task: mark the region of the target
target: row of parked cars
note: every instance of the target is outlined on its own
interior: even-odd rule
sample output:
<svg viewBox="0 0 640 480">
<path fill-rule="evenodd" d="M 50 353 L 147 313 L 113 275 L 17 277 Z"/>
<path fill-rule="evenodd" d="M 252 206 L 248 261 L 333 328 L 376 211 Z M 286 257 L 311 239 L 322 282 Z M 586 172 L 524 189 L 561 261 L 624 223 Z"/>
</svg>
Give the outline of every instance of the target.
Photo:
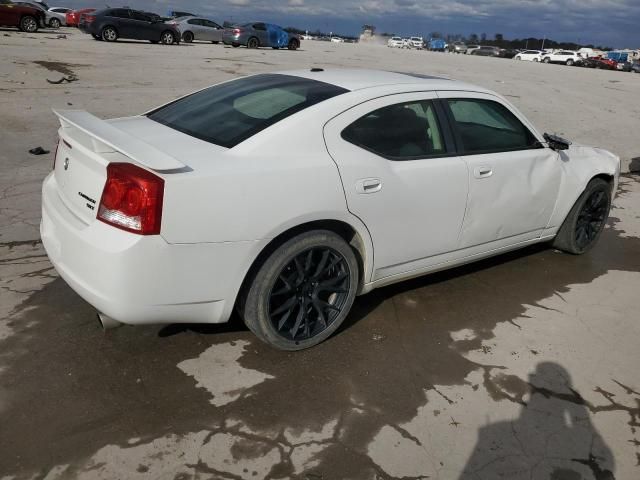
<svg viewBox="0 0 640 480">
<path fill-rule="evenodd" d="M 297 50 L 301 44 L 300 36 L 289 33 L 279 26 L 263 22 L 253 22 L 226 28 L 210 19 L 198 16 L 188 12 L 170 12 L 170 16 L 162 17 L 154 13 L 132 9 L 127 7 L 98 9 L 90 8 L 76 10 L 60 7 L 50 7 L 43 1 L 23 2 L 8 0 L 0 0 L 0 25 L 17 27 L 26 32 L 35 32 L 38 28 L 68 26 L 77 27 L 97 40 L 111 42 L 121 39 L 147 40 L 153 43 L 177 44 L 183 41 L 188 43 L 199 41 L 228 44 L 234 47 L 245 46 L 249 48 L 270 47 L 276 49 L 285 48 L 291 50 Z"/>
</svg>

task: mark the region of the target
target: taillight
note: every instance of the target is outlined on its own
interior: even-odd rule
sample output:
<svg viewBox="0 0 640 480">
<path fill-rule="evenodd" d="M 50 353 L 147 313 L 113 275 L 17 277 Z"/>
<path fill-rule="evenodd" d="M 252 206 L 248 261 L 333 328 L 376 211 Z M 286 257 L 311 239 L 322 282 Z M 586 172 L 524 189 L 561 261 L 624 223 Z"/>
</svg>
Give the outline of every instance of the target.
<svg viewBox="0 0 640 480">
<path fill-rule="evenodd" d="M 233 28 L 233 34 L 236 35 L 241 33 L 241 30 L 239 28 L 235 28 L 234 30 Z"/>
<path fill-rule="evenodd" d="M 145 235 L 156 235 L 160 233 L 163 202 L 164 180 L 150 172 L 130 163 L 110 163 L 107 167 L 107 179 L 102 194 L 98 211 L 97 218 L 103 222 L 129 232 Z"/>
</svg>

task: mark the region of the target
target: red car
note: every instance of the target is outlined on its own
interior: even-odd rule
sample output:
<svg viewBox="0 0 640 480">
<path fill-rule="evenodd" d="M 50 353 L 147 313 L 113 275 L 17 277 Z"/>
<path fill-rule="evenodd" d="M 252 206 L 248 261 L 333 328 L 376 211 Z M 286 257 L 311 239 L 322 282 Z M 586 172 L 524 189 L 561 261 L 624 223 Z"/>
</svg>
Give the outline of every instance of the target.
<svg viewBox="0 0 640 480">
<path fill-rule="evenodd" d="M 37 31 L 39 27 L 45 27 L 45 15 L 43 11 L 37 8 L 23 5 L 18 5 L 13 3 L 9 0 L 0 0 L 0 26 L 18 27 L 21 30 L 28 33 L 32 33 Z"/>
<path fill-rule="evenodd" d="M 584 62 L 586 66 L 592 68 L 602 69 L 617 70 L 617 62 L 611 59 L 599 57 L 590 57 Z"/>
<path fill-rule="evenodd" d="M 74 10 L 66 13 L 66 25 L 69 26 L 78 27 L 80 19 L 83 14 L 89 14 L 97 10 L 94 8 L 84 8 L 86 9 Z"/>
</svg>

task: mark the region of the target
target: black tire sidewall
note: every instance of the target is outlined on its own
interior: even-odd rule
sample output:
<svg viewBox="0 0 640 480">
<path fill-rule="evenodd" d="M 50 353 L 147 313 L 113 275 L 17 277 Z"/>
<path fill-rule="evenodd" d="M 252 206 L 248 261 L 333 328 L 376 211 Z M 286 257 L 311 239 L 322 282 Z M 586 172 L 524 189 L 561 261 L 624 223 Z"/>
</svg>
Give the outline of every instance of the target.
<svg viewBox="0 0 640 480">
<path fill-rule="evenodd" d="M 26 33 L 34 33 L 36 32 L 38 28 L 37 27 L 38 23 L 36 18 L 30 15 L 26 15 L 21 18 L 20 23 L 20 29 Z M 33 30 L 29 30 L 25 28 L 24 27 L 25 24 L 27 20 L 29 20 L 30 19 L 34 21 L 36 26 Z"/>
<path fill-rule="evenodd" d="M 299 235 L 287 241 L 275 250 L 266 260 L 258 270 L 248 287 L 248 291 L 241 308 L 245 323 L 250 330 L 263 341 L 278 349 L 291 351 L 304 349 L 317 345 L 333 334 L 340 326 L 348 315 L 355 298 L 358 287 L 359 277 L 359 265 L 355 254 L 352 248 L 347 242 L 334 232 L 323 230 L 314 230 Z M 338 316 L 329 327 L 319 334 L 309 339 L 297 342 L 286 339 L 279 335 L 271 322 L 268 314 L 269 302 L 269 294 L 274 283 L 284 267 L 297 255 L 310 248 L 326 246 L 341 254 L 346 261 L 350 272 L 350 279 L 349 292 L 342 309 Z"/>
<path fill-rule="evenodd" d="M 562 226 L 554 243 L 556 247 L 569 253 L 578 255 L 586 253 L 593 248 L 598 241 L 606 224 L 611 207 L 612 195 L 610 184 L 601 178 L 596 178 L 591 180 L 570 211 Z M 576 241 L 575 233 L 578 217 L 585 204 L 592 194 L 600 190 L 605 193 L 607 200 L 607 210 L 603 224 L 593 240 L 585 248 L 579 248 Z"/>
<path fill-rule="evenodd" d="M 114 29 L 116 28 L 109 26 L 103 28 L 100 35 L 103 40 L 109 42 L 116 41 L 118 37 L 117 30 Z M 108 30 L 113 30 L 115 33 L 116 34 L 114 39 L 112 40 L 105 38 L 105 32 Z"/>
<path fill-rule="evenodd" d="M 191 43 L 195 39 L 193 33 L 189 32 L 185 32 L 185 34 L 183 34 L 183 41 L 187 43 Z"/>
<path fill-rule="evenodd" d="M 254 48 L 258 48 L 259 46 L 259 40 L 255 37 L 251 37 L 247 42 L 247 48 L 253 49 Z"/>
</svg>

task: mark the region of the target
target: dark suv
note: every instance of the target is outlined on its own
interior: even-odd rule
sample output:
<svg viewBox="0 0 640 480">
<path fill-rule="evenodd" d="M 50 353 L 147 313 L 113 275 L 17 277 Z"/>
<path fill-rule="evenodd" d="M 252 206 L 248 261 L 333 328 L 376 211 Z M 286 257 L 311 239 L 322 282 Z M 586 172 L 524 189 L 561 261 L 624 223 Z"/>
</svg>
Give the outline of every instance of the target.
<svg viewBox="0 0 640 480">
<path fill-rule="evenodd" d="M 34 6 L 19 5 L 15 4 L 9 0 L 0 0 L 0 26 L 16 27 L 24 32 L 31 33 L 35 32 L 41 27 L 45 27 L 45 15 L 43 11 Z"/>
<path fill-rule="evenodd" d="M 91 34 L 95 39 L 113 42 L 120 38 L 126 39 L 147 40 L 153 43 L 174 44 L 179 43 L 180 35 L 176 27 L 166 23 L 156 14 L 124 8 L 110 8 L 82 16 L 79 27 L 83 32 Z"/>
</svg>

